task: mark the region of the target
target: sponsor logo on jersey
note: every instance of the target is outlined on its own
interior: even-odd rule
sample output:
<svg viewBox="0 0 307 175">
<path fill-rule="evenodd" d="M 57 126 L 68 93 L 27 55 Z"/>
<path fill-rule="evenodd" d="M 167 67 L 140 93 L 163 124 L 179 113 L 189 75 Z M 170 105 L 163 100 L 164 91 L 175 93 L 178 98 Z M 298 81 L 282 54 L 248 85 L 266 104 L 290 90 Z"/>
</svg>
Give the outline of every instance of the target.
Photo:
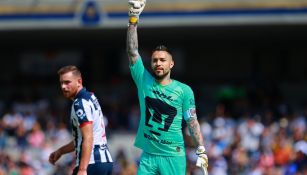
<svg viewBox="0 0 307 175">
<path fill-rule="evenodd" d="M 76 112 L 76 116 L 77 114 L 78 118 L 83 119 L 85 116 L 85 114 L 83 110 L 82 109 L 78 109 Z"/>
<path fill-rule="evenodd" d="M 172 96 L 168 96 L 163 93 L 156 90 L 153 90 L 153 93 L 157 95 L 162 98 L 169 99 L 167 100 L 173 101 Z"/>
</svg>

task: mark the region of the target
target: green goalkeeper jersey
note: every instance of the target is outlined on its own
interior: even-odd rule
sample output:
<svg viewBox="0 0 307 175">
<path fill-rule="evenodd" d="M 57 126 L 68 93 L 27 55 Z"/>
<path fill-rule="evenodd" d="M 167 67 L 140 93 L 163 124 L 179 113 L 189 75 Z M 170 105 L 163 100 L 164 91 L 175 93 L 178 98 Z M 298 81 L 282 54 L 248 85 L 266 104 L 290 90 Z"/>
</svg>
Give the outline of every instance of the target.
<svg viewBox="0 0 307 175">
<path fill-rule="evenodd" d="M 165 156 L 181 156 L 185 155 L 185 150 L 182 129 L 182 119 L 188 120 L 191 117 L 196 117 L 194 94 L 192 90 L 189 86 L 172 79 L 170 84 L 164 86 L 157 83 L 152 75 L 145 69 L 141 58 L 138 58 L 135 64 L 130 66 L 132 77 L 137 86 L 141 115 L 140 123 L 134 145 L 142 149 L 147 153 Z"/>
</svg>

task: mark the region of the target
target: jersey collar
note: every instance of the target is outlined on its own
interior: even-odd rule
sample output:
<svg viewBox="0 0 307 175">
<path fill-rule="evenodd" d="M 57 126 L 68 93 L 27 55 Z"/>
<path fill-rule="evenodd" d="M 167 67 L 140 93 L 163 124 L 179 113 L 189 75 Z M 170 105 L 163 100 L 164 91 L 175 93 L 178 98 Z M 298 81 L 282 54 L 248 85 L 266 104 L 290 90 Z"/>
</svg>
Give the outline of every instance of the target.
<svg viewBox="0 0 307 175">
<path fill-rule="evenodd" d="M 85 95 L 86 91 L 86 88 L 83 87 L 77 94 L 74 99 L 76 99 L 82 97 L 84 93 Z"/>
</svg>

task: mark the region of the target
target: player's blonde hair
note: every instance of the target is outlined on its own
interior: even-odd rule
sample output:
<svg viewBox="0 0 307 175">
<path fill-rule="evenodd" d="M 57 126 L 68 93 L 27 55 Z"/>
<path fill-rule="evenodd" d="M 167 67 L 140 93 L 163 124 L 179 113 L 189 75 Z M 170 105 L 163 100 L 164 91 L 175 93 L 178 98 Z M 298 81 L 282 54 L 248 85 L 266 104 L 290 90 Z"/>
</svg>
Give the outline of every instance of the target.
<svg viewBox="0 0 307 175">
<path fill-rule="evenodd" d="M 73 65 L 67 65 L 69 66 L 65 66 L 59 69 L 57 73 L 58 73 L 59 77 L 60 76 L 66 73 L 71 72 L 73 72 L 71 73 L 75 76 L 82 77 L 81 74 L 80 70 L 75 66 Z"/>
</svg>

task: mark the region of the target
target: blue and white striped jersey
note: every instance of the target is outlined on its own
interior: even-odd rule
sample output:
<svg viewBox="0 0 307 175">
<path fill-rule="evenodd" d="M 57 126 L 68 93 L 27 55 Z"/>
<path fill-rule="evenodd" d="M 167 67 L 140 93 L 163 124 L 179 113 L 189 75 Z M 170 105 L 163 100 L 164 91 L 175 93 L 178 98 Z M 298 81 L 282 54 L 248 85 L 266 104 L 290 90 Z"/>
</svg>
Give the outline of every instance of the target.
<svg viewBox="0 0 307 175">
<path fill-rule="evenodd" d="M 79 91 L 73 102 L 71 111 L 72 131 L 74 139 L 75 144 L 76 158 L 76 166 L 78 166 L 80 161 L 82 149 L 82 139 L 81 128 L 89 123 L 93 124 L 93 146 L 90 160 L 89 165 L 98 162 L 113 162 L 109 151 L 107 147 L 107 140 L 105 131 L 105 127 L 103 118 L 103 114 L 98 100 L 94 94 L 89 92 L 84 88 Z"/>
</svg>

